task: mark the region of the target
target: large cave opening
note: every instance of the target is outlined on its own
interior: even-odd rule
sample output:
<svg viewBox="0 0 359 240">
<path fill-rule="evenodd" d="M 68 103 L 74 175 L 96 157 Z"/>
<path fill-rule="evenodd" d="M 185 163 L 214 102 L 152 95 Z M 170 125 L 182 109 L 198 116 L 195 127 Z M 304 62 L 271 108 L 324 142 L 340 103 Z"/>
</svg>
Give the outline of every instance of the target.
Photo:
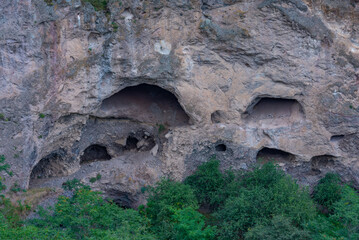
<svg viewBox="0 0 359 240">
<path fill-rule="evenodd" d="M 96 144 L 92 144 L 94 145 L 91 145 L 84 150 L 83 154 L 80 158 L 80 164 L 84 164 L 89 163 L 96 161 L 103 161 L 110 160 L 111 158 L 111 157 L 108 153 L 106 147 Z"/>
<path fill-rule="evenodd" d="M 129 119 L 146 123 L 159 124 L 163 124 L 167 126 L 180 126 L 189 124 L 189 117 L 185 112 L 178 101 L 178 100 L 174 94 L 158 86 L 146 84 L 142 84 L 135 86 L 127 87 L 103 101 L 97 114 L 102 116 Z"/>
<path fill-rule="evenodd" d="M 70 167 L 70 162 L 69 164 L 66 160 L 66 151 L 62 149 L 57 149 L 59 150 L 54 151 L 51 153 L 42 158 L 34 167 L 31 172 L 30 177 L 29 187 L 31 188 L 35 181 L 41 179 L 45 179 L 55 177 L 59 177 L 68 175 L 68 171 Z"/>
<path fill-rule="evenodd" d="M 291 122 L 299 121 L 305 118 L 303 109 L 301 105 L 297 100 L 293 99 L 275 98 L 266 97 L 262 98 L 256 98 L 250 106 L 249 106 L 243 116 L 250 121 L 255 122 L 266 120 L 273 124 L 287 124 Z"/>
<path fill-rule="evenodd" d="M 264 147 L 264 148 L 260 150 L 257 154 L 256 158 L 258 162 L 262 163 L 271 162 L 283 162 L 281 163 L 291 162 L 295 160 L 295 155 L 292 154 L 278 149 Z"/>
</svg>

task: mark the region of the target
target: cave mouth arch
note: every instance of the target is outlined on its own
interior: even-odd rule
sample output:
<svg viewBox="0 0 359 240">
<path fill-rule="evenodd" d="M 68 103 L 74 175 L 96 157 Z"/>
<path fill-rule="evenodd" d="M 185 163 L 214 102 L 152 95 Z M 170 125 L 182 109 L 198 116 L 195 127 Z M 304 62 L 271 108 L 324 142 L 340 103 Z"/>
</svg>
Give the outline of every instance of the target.
<svg viewBox="0 0 359 240">
<path fill-rule="evenodd" d="M 68 169 L 70 169 L 70 165 L 72 165 L 67 161 L 66 160 L 67 154 L 65 150 L 63 149 L 59 149 L 52 152 L 41 159 L 33 168 L 30 175 L 29 186 L 30 189 L 34 184 L 36 185 L 37 180 L 44 179 L 46 179 L 54 177 L 59 177 L 66 176 L 69 174 Z"/>
<path fill-rule="evenodd" d="M 288 152 L 283 151 L 279 149 L 273 148 L 269 148 L 265 147 L 258 151 L 256 158 L 257 162 L 263 163 L 270 162 L 291 162 L 295 160 L 295 155 L 292 154 Z"/>
<path fill-rule="evenodd" d="M 109 117 L 129 119 L 145 123 L 160 124 L 167 126 L 179 126 L 188 125 L 190 119 L 180 104 L 176 96 L 172 93 L 162 88 L 155 85 L 145 84 L 139 84 L 139 85 L 127 87 L 118 92 L 106 99 L 104 99 L 97 114 L 102 117 Z"/>
<path fill-rule="evenodd" d="M 282 98 L 266 97 L 258 97 L 249 105 L 247 109 L 243 114 L 244 118 L 254 122 L 262 120 L 269 120 L 274 122 L 272 123 L 286 123 L 290 122 L 297 121 L 304 119 L 305 117 L 304 111 L 302 106 L 297 100 L 293 99 Z"/>
<path fill-rule="evenodd" d="M 80 164 L 85 164 L 97 161 L 103 161 L 110 160 L 111 158 L 111 157 L 108 153 L 106 147 L 97 144 L 93 144 L 86 148 L 80 158 Z"/>
</svg>

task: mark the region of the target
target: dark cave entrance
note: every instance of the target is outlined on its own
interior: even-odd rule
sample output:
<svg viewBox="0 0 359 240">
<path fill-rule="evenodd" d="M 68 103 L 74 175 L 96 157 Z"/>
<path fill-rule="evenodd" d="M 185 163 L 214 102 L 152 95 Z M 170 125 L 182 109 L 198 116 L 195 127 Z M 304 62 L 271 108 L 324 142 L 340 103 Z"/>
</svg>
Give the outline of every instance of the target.
<svg viewBox="0 0 359 240">
<path fill-rule="evenodd" d="M 273 121 L 284 120 L 288 120 L 295 121 L 299 120 L 304 119 L 304 113 L 303 108 L 299 102 L 294 99 L 273 98 L 267 97 L 259 98 L 255 99 L 251 105 L 247 109 L 244 114 L 244 117 L 251 121 L 267 120 L 268 119 Z"/>
<path fill-rule="evenodd" d="M 141 130 L 128 136 L 126 140 L 126 144 L 123 149 L 123 150 L 128 151 L 150 151 L 156 144 L 156 142 L 153 136 L 149 134 L 144 131 Z"/>
<path fill-rule="evenodd" d="M 293 154 L 277 149 L 264 147 L 264 148 L 260 150 L 257 154 L 256 158 L 257 162 L 263 163 L 270 162 L 290 162 L 295 160 L 295 156 Z"/>
<path fill-rule="evenodd" d="M 84 164 L 89 163 L 96 161 L 103 161 L 110 160 L 111 158 L 111 157 L 108 153 L 106 147 L 96 144 L 92 145 L 91 145 L 85 149 L 83 154 L 80 158 L 80 164 Z"/>
<path fill-rule="evenodd" d="M 163 124 L 167 126 L 180 126 L 189 124 L 190 119 L 179 103 L 176 96 L 170 92 L 155 85 L 143 84 L 135 86 L 127 87 L 103 101 L 100 108 L 98 115 L 109 117 L 114 117 L 118 118 L 129 119 L 146 123 L 159 124 Z"/>
<path fill-rule="evenodd" d="M 68 175 L 68 168 L 70 167 L 70 163 L 66 161 L 66 157 L 67 155 L 65 150 L 63 149 L 59 149 L 51 153 L 42 158 L 33 168 L 31 172 L 30 177 L 29 187 L 32 188 L 31 187 L 36 180 L 42 179 L 46 179 L 54 177 L 60 177 Z"/>
<path fill-rule="evenodd" d="M 215 150 L 218 152 L 225 152 L 227 150 L 227 146 L 224 144 L 219 144 L 215 146 Z"/>
</svg>

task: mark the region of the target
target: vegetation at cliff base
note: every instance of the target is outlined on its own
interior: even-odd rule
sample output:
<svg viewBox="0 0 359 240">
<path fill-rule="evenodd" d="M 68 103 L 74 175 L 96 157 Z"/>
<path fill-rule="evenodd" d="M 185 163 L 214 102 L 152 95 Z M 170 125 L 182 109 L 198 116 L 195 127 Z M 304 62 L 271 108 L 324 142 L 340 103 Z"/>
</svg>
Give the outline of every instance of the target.
<svg viewBox="0 0 359 240">
<path fill-rule="evenodd" d="M 114 203 L 103 198 L 101 193 L 94 191 L 76 179 L 66 182 L 63 189 L 68 193 L 59 197 L 56 204 L 48 209 L 36 209 L 38 217 L 24 221 L 23 212 L 28 210 L 24 204 L 14 205 L 9 199 L 2 195 L 0 213 L 0 239 L 109 239 L 132 240 L 212 240 L 216 239 L 225 240 L 308 240 L 355 240 L 359 239 L 359 196 L 355 189 L 342 183 L 336 174 L 328 173 L 314 189 L 313 194 L 271 163 L 267 163 L 248 171 L 220 171 L 218 159 L 212 158 L 201 166 L 183 182 L 179 182 L 164 178 L 155 185 L 144 190 L 147 195 L 147 204 L 139 207 L 138 210 L 121 208 Z M 0 173 L 9 172 L 9 166 L 2 155 L 0 161 Z M 4 184 L 0 181 L 2 192 L 6 190 Z"/>
</svg>

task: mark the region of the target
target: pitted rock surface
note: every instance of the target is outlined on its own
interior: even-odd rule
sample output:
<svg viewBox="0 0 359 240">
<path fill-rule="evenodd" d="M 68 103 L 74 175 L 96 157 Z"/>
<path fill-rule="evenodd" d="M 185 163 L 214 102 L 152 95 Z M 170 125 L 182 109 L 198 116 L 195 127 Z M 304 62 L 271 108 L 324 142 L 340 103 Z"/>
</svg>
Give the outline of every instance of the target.
<svg viewBox="0 0 359 240">
<path fill-rule="evenodd" d="M 327 171 L 338 172 L 344 180 L 359 183 L 359 3 L 354 0 L 324 0 L 320 1 L 294 0 L 191 0 L 181 1 L 143 0 L 109 0 L 107 11 L 96 11 L 91 4 L 75 0 L 55 0 L 49 5 L 42 0 L 3 0 L 0 10 L 0 154 L 4 154 L 14 174 L 13 178 L 6 178 L 7 186 L 17 182 L 24 188 L 39 187 L 54 183 L 58 188 L 65 179 L 76 177 L 103 191 L 125 206 L 137 206 L 142 200 L 141 191 L 164 175 L 180 180 L 195 170 L 197 166 L 215 154 L 220 161 L 222 168 L 247 169 L 259 162 L 274 159 L 285 170 L 304 184 L 313 186 Z M 101 173 L 101 180 L 91 183 L 89 179 Z M 89 163 L 81 163 L 81 158 L 90 159 Z"/>
</svg>

